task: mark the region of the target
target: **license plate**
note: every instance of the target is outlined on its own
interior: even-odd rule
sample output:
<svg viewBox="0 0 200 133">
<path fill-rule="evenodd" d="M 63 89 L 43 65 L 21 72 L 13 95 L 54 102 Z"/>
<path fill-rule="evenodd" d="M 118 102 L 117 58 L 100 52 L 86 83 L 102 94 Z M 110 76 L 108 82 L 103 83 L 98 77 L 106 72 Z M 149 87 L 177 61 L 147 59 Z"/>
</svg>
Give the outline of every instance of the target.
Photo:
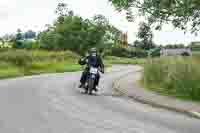
<svg viewBox="0 0 200 133">
<path fill-rule="evenodd" d="M 90 69 L 90 73 L 95 74 L 97 74 L 98 70 L 99 69 L 91 67 Z"/>
</svg>

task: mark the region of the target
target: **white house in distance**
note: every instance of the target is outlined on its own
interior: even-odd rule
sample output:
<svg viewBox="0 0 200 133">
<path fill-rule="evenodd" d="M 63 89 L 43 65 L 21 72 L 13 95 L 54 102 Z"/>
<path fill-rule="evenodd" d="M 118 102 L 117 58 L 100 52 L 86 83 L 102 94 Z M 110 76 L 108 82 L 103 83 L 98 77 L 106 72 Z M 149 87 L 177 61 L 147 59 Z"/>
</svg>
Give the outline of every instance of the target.
<svg viewBox="0 0 200 133">
<path fill-rule="evenodd" d="M 165 56 L 166 56 L 181 55 L 185 53 L 189 54 L 187 55 L 192 55 L 192 51 L 191 48 L 173 48 L 175 49 L 171 48 L 162 48 L 160 51 L 160 55 Z"/>
</svg>

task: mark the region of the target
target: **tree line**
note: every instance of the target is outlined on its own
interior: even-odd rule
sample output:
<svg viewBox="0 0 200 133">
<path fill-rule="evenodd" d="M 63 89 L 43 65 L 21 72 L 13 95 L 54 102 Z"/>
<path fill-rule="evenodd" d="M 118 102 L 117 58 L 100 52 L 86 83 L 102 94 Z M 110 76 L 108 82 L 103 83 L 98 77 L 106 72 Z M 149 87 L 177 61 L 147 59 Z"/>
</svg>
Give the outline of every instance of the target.
<svg viewBox="0 0 200 133">
<path fill-rule="evenodd" d="M 90 48 L 93 47 L 97 47 L 100 51 L 104 51 L 105 49 L 110 48 L 117 44 L 119 41 L 120 36 L 122 32 L 112 25 L 109 22 L 105 16 L 101 15 L 96 15 L 91 19 L 85 19 L 77 15 L 71 10 L 68 8 L 66 4 L 62 3 L 59 3 L 56 12 L 58 16 L 56 20 L 53 25 L 48 25 L 47 29 L 39 34 L 38 37 L 40 42 L 41 48 L 47 49 L 50 50 L 69 50 L 82 54 Z"/>
</svg>

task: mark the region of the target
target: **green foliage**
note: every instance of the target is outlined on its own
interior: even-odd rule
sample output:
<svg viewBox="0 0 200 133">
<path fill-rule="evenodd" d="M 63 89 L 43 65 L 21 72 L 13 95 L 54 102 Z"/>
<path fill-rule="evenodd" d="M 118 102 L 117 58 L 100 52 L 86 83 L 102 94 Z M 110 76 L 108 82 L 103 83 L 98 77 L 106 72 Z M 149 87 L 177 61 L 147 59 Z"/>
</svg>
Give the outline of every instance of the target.
<svg viewBox="0 0 200 133">
<path fill-rule="evenodd" d="M 106 56 L 105 59 L 105 63 L 108 64 L 136 64 L 141 65 L 145 64 L 146 60 L 147 59 L 143 59 L 129 58 L 120 57 L 110 56 Z"/>
<path fill-rule="evenodd" d="M 9 50 L 5 51 L 1 51 L 0 56 L 0 78 L 5 78 L 16 77 L 20 76 L 37 74 L 44 73 L 54 73 L 59 72 L 76 71 L 81 69 L 80 65 L 77 63 L 79 58 L 80 57 L 76 54 L 69 51 L 61 51 L 57 52 L 53 51 L 46 51 L 36 50 L 32 51 L 22 50 Z"/>
<path fill-rule="evenodd" d="M 126 10 L 127 12 L 127 16 L 134 16 L 140 14 L 147 17 L 150 23 L 153 23 L 157 25 L 155 29 L 161 29 L 162 24 L 167 22 L 171 22 L 174 26 L 183 30 L 189 29 L 193 32 L 199 30 L 200 20 L 200 1 L 198 0 L 108 0 L 119 10 Z M 131 8 L 134 7 L 136 11 L 132 12 Z"/>
<path fill-rule="evenodd" d="M 161 48 L 155 48 L 153 49 L 152 49 L 148 51 L 150 56 L 153 57 L 159 57 L 160 56 L 160 52 Z"/>
<path fill-rule="evenodd" d="M 193 52 L 194 51 L 200 51 L 200 42 L 192 42 L 190 45 L 190 46 Z"/>
<path fill-rule="evenodd" d="M 14 65 L 7 62 L 2 62 L 1 60 L 0 65 L 0 79 L 12 77 L 22 76 L 23 75 L 18 67 Z"/>
<path fill-rule="evenodd" d="M 169 44 L 162 47 L 169 48 L 185 48 L 187 47 L 182 44 Z"/>
<path fill-rule="evenodd" d="M 140 25 L 139 30 L 137 35 L 138 37 L 141 41 L 136 41 L 135 43 L 136 47 L 138 47 L 145 50 L 148 50 L 155 47 L 155 46 L 153 42 L 153 33 L 152 33 L 150 25 L 144 22 L 140 23 Z"/>
<path fill-rule="evenodd" d="M 7 51 L 1 52 L 0 56 L 0 60 L 6 62 L 11 63 L 17 66 L 22 67 L 26 66 L 31 63 L 32 59 L 32 58 L 29 54 L 29 53 L 22 50 L 18 50 L 16 51 L 12 50 L 10 51 L 11 50 Z"/>
<path fill-rule="evenodd" d="M 147 52 L 141 49 L 129 49 L 118 47 L 113 47 L 111 50 L 111 52 L 107 54 L 110 55 L 120 57 L 125 57 L 130 58 L 135 57 L 140 58 L 144 58 L 148 56 Z"/>
<path fill-rule="evenodd" d="M 9 51 L 5 51 L 1 52 L 0 56 L 0 60 L 6 62 L 13 64 L 20 67 L 25 67 L 31 64 L 31 63 L 36 61 L 37 63 L 38 61 L 41 62 L 49 61 L 56 62 L 61 62 L 65 61 L 76 62 L 79 56 L 69 51 L 49 52 L 51 51 L 41 51 L 35 50 L 35 51 L 17 50 L 7 50 Z"/>
<path fill-rule="evenodd" d="M 22 36 L 22 32 L 19 28 L 17 31 L 16 37 L 16 41 L 22 40 L 23 39 Z"/>
<path fill-rule="evenodd" d="M 194 58 L 188 57 L 161 57 L 163 58 L 152 59 L 147 62 L 144 66 L 143 81 L 146 87 L 163 94 L 171 95 L 173 96 L 195 100 L 200 100 L 200 83 L 199 85 L 200 73 L 199 66 L 200 62 L 200 58 L 198 57 L 192 57 Z"/>
<path fill-rule="evenodd" d="M 51 62 L 48 61 L 44 62 L 34 62 L 30 65 L 32 66 L 29 66 L 26 72 L 26 75 L 40 74 L 43 73 L 56 73 L 67 72 L 71 72 L 81 70 L 81 66 L 77 64 L 72 63 L 68 62 L 70 63 L 62 62 Z"/>
<path fill-rule="evenodd" d="M 49 26 L 47 30 L 40 33 L 39 38 L 41 46 L 41 48 L 51 50 L 70 50 L 83 55 L 88 49 L 92 47 L 96 47 L 102 50 L 104 50 L 107 44 L 108 45 L 113 45 L 115 41 L 119 38 L 120 34 L 119 35 L 120 31 L 115 28 L 114 26 L 110 25 L 108 21 L 105 17 L 101 15 L 97 15 L 93 17 L 93 20 L 84 19 L 79 16 L 75 15 L 72 11 L 68 9 L 66 4 L 60 3 L 57 8 L 56 13 L 58 14 L 58 18 L 54 24 L 55 25 Z"/>
<path fill-rule="evenodd" d="M 25 49 L 31 50 L 35 50 L 40 48 L 40 45 L 38 41 L 29 40 L 25 40 L 23 43 Z"/>
<path fill-rule="evenodd" d="M 23 41 L 19 40 L 16 40 L 13 45 L 13 48 L 19 49 L 23 49 L 24 48 Z"/>
<path fill-rule="evenodd" d="M 3 49 L 8 49 L 12 48 L 12 44 L 8 42 L 3 41 L 2 44 L 0 41 L 0 47 L 1 51 Z"/>
</svg>

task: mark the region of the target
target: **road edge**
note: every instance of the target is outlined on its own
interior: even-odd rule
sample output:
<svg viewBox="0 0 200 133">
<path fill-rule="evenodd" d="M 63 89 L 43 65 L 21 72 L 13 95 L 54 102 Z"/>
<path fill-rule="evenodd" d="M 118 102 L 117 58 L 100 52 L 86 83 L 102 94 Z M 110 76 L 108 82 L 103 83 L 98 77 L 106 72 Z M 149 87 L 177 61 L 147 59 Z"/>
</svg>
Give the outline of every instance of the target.
<svg viewBox="0 0 200 133">
<path fill-rule="evenodd" d="M 129 95 L 128 91 L 122 86 L 120 86 L 120 80 L 124 78 L 125 77 L 130 74 L 130 73 L 131 72 L 127 73 L 121 76 L 115 80 L 114 80 L 112 84 L 112 88 L 115 94 L 116 93 L 118 94 L 116 95 L 124 96 L 128 97 L 128 98 L 143 104 L 147 104 L 153 107 L 160 108 L 175 112 L 179 113 L 195 118 L 200 119 L 200 113 L 198 112 L 187 110 L 181 108 L 177 108 L 170 106 L 164 105 L 157 102 L 150 101 L 140 97 L 136 95 Z M 143 70 L 139 70 L 137 71 L 133 71 L 136 72 L 140 72 Z"/>
</svg>

